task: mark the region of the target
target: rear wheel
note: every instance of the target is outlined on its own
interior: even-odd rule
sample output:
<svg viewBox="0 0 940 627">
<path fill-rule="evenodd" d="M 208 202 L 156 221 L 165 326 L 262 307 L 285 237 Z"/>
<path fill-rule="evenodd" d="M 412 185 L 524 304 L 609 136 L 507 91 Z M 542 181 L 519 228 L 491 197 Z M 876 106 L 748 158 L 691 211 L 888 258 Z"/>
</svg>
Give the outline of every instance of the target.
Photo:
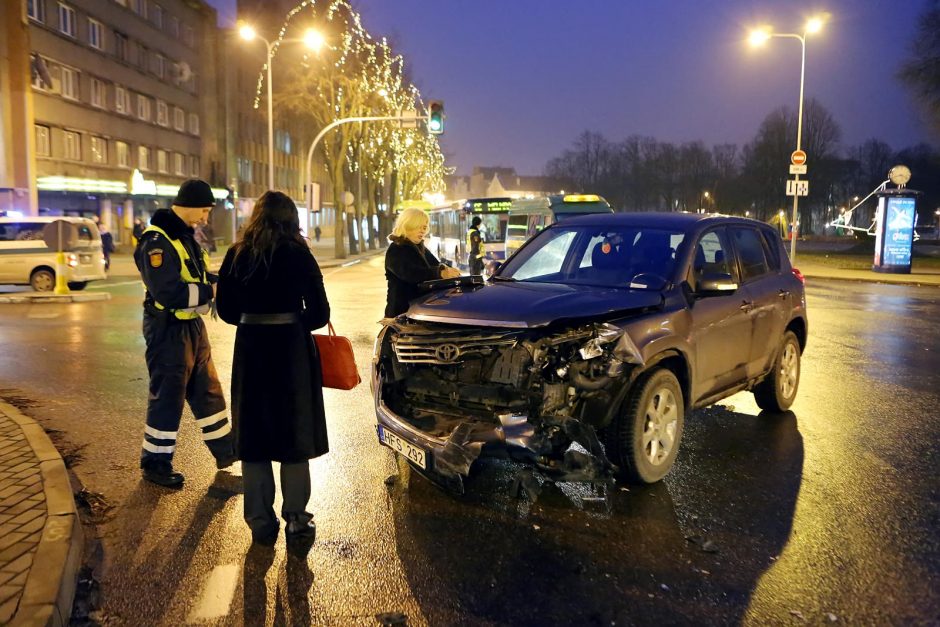
<svg viewBox="0 0 940 627">
<path fill-rule="evenodd" d="M 45 268 L 41 268 L 34 271 L 30 277 L 30 285 L 34 291 L 41 292 L 52 291 L 55 286 L 55 275 L 53 271 Z"/>
<path fill-rule="evenodd" d="M 604 432 L 604 443 L 608 458 L 620 468 L 621 478 L 637 483 L 654 483 L 662 479 L 673 466 L 678 450 L 683 429 L 685 408 L 681 386 L 672 371 L 660 368 L 642 376 L 634 385 L 624 404 L 623 409 Z"/>
<path fill-rule="evenodd" d="M 788 410 L 793 403 L 798 389 L 800 373 L 800 345 L 793 331 L 788 331 L 783 336 L 782 343 L 772 370 L 763 381 L 756 386 L 753 391 L 757 405 L 762 409 L 778 412 Z"/>
<path fill-rule="evenodd" d="M 80 291 L 86 288 L 89 282 L 85 281 L 79 281 L 77 282 L 68 282 L 68 286 L 70 290 L 76 291 Z"/>
</svg>

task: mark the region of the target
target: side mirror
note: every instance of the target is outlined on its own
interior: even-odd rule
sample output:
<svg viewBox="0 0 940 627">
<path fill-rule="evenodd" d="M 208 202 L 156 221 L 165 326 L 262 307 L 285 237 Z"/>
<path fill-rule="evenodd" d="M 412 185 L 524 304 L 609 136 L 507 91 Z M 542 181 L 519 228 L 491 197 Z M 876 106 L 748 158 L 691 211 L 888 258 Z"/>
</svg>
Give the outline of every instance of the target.
<svg viewBox="0 0 940 627">
<path fill-rule="evenodd" d="M 709 273 L 701 276 L 697 282 L 696 290 L 696 294 L 700 296 L 716 296 L 732 294 L 738 289 L 738 285 L 730 274 L 724 273 Z"/>
</svg>

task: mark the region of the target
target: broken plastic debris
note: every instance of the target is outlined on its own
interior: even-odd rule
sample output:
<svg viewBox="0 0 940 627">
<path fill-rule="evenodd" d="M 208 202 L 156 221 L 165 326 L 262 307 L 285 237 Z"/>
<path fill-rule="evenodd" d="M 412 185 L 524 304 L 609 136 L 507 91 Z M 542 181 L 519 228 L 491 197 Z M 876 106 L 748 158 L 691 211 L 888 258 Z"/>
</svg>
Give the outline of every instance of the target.
<svg viewBox="0 0 940 627">
<path fill-rule="evenodd" d="M 826 614 L 827 618 L 830 622 L 836 622 L 839 620 L 838 619 L 837 615 L 831 612 L 827 612 Z"/>
<path fill-rule="evenodd" d="M 407 625 L 407 617 L 404 613 L 398 612 L 387 612 L 385 613 L 376 614 L 375 618 L 382 626 L 402 626 Z"/>
<path fill-rule="evenodd" d="M 805 621 L 805 618 L 803 614 L 798 610 L 790 610 L 790 614 L 795 617 L 800 619 L 801 620 Z"/>
</svg>

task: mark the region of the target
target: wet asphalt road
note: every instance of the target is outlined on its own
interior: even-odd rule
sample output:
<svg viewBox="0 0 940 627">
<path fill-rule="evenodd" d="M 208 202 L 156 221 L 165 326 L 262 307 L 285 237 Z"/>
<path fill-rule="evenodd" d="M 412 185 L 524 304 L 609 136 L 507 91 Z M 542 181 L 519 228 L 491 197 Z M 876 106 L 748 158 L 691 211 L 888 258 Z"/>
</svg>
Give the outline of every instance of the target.
<svg viewBox="0 0 940 627">
<path fill-rule="evenodd" d="M 676 468 L 662 484 L 645 488 L 615 488 L 605 503 L 581 486 L 565 485 L 545 491 L 535 506 L 508 496 L 516 467 L 494 462 L 477 472 L 464 497 L 450 496 L 433 487 L 377 444 L 367 383 L 352 392 L 325 391 L 332 453 L 311 463 L 318 539 L 308 554 L 287 552 L 282 535 L 274 551 L 252 549 L 242 518 L 239 473 L 217 472 L 187 410 L 175 463 L 188 479 L 184 489 L 175 493 L 141 482 L 137 467 L 146 396 L 146 374 L 140 330 L 140 283 L 112 278 L 110 302 L 67 305 L 0 305 L 0 396 L 13 400 L 50 430 L 81 484 L 103 499 L 91 498 L 100 544 L 101 606 L 94 617 L 105 624 L 176 625 L 377 624 L 376 614 L 401 612 L 411 625 L 576 625 L 787 623 L 935 624 L 940 618 L 940 432 L 937 408 L 940 403 L 940 289 L 815 281 L 808 288 L 811 331 L 797 403 L 787 415 L 760 415 L 750 394 L 742 393 L 688 417 Z M 324 273 L 338 331 L 352 338 L 364 381 L 385 298 L 380 258 Z M 215 361 L 227 390 L 235 327 L 209 321 Z"/>
</svg>

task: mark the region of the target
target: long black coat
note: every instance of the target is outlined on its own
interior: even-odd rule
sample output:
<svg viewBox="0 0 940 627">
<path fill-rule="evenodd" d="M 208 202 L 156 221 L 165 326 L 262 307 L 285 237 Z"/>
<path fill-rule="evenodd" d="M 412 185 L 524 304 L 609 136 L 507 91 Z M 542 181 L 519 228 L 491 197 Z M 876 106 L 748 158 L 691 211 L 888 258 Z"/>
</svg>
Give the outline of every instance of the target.
<svg viewBox="0 0 940 627">
<path fill-rule="evenodd" d="M 322 374 L 319 356 L 309 331 L 322 327 L 329 321 L 330 309 L 317 263 L 307 247 L 295 242 L 284 242 L 276 248 L 269 268 L 263 265 L 245 282 L 243 278 L 249 259 L 246 251 L 234 262 L 234 249 L 229 249 L 220 271 L 217 296 L 218 314 L 228 323 L 238 325 L 234 350 L 231 397 L 233 426 L 239 459 L 250 462 L 273 461 L 296 463 L 322 455 L 329 450 L 322 394 Z M 279 325 L 239 324 L 241 313 L 287 313 L 301 313 L 301 322 Z"/>
<path fill-rule="evenodd" d="M 410 302 L 424 293 L 418 286 L 421 282 L 441 278 L 442 267 L 436 257 L 422 245 L 417 245 L 404 238 L 389 238 L 390 242 L 385 258 L 385 268 L 388 287 L 385 317 L 394 317 L 407 311 Z"/>
</svg>

